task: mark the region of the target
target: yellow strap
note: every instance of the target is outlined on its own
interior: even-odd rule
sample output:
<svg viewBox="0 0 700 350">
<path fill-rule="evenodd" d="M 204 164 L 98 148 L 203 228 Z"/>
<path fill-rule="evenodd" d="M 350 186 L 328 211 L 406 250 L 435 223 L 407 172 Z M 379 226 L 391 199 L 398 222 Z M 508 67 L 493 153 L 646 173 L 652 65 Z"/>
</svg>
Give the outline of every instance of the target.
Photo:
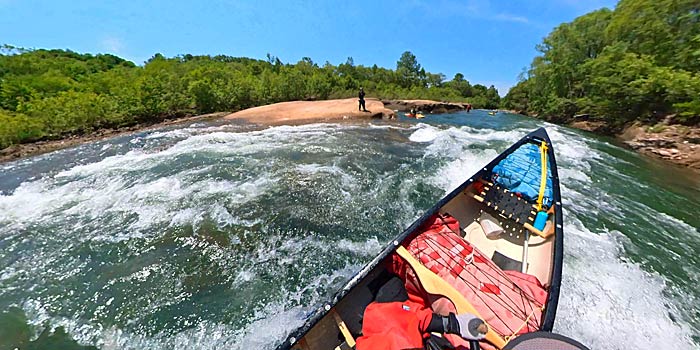
<svg viewBox="0 0 700 350">
<path fill-rule="evenodd" d="M 333 309 L 332 314 L 336 323 L 344 338 L 348 346 L 351 348 L 355 347 L 356 343 L 356 342 L 349 330 L 344 322 L 335 310 L 334 311 Z"/>
<path fill-rule="evenodd" d="M 547 168 L 547 159 L 546 155 L 547 151 L 547 146 L 545 141 L 542 141 L 540 146 L 541 160 L 541 179 L 539 193 L 537 201 L 537 212 L 542 210 L 543 199 L 546 186 Z"/>
<path fill-rule="evenodd" d="M 414 270 L 424 290 L 430 294 L 441 295 L 448 298 L 454 304 L 458 314 L 469 313 L 481 318 L 478 312 L 470 302 L 450 284 L 430 270 L 412 256 L 403 246 L 399 246 L 396 251 Z M 486 335 L 486 340 L 490 342 L 499 349 L 503 349 L 507 342 L 489 326 Z"/>
</svg>

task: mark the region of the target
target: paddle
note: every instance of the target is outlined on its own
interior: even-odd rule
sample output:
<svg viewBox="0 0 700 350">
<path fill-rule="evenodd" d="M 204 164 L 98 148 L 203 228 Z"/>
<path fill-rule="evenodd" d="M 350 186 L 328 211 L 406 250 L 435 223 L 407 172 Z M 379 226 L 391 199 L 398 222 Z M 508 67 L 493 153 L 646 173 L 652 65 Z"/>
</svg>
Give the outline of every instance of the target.
<svg viewBox="0 0 700 350">
<path fill-rule="evenodd" d="M 426 267 L 412 256 L 403 246 L 399 246 L 396 251 L 413 269 L 425 291 L 431 294 L 441 295 L 446 297 L 451 300 L 459 314 L 464 313 L 470 313 L 481 318 L 478 312 L 470 302 L 451 285 Z M 507 342 L 489 327 L 485 339 L 491 343 L 499 349 L 503 349 Z"/>
</svg>

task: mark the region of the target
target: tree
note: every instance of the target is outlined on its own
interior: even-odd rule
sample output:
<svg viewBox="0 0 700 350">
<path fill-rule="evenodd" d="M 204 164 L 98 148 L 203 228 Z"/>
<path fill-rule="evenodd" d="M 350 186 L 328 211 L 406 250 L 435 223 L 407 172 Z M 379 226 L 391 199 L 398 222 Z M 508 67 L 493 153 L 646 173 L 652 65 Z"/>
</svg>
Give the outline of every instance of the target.
<svg viewBox="0 0 700 350">
<path fill-rule="evenodd" d="M 421 66 L 418 62 L 416 56 L 409 51 L 405 51 L 397 62 L 397 67 L 396 71 L 399 76 L 401 85 L 404 87 L 410 87 L 419 83 L 420 72 L 421 70 Z"/>
<path fill-rule="evenodd" d="M 551 119 L 565 120 L 577 113 L 587 113 L 616 127 L 634 120 L 656 122 L 666 114 L 677 113 L 680 119 L 690 120 L 700 117 L 700 34 L 700 7 L 695 0 L 621 0 L 615 10 L 601 9 L 579 17 L 554 29 L 537 48 L 542 54 L 534 58 L 525 78 L 508 93 L 503 103 Z"/>
<path fill-rule="evenodd" d="M 490 108 L 494 109 L 499 107 L 500 103 L 500 97 L 497 90 L 494 86 L 495 85 L 491 85 L 487 90 L 485 94 L 485 96 L 488 102 L 488 106 L 485 108 Z"/>
<path fill-rule="evenodd" d="M 142 67 L 116 56 L 107 54 L 82 54 L 66 50 L 26 50 L 5 46 L 0 53 L 0 147 L 45 138 L 58 138 L 70 134 L 79 134 L 105 127 L 115 127 L 159 121 L 163 118 L 187 114 L 237 110 L 263 104 L 302 99 L 348 98 L 355 95 L 360 85 L 379 98 L 407 98 L 470 101 L 478 108 L 495 104 L 493 93 L 484 87 L 479 96 L 474 96 L 471 86 L 460 73 L 455 80 L 446 82 L 443 74 L 430 72 L 418 64 L 416 57 L 409 52 L 404 53 L 395 70 L 380 67 L 356 65 L 351 57 L 337 66 L 327 62 L 321 68 L 309 57 L 304 57 L 295 64 L 284 64 L 276 57 L 269 54 L 261 60 L 223 55 L 210 56 L 185 54 L 170 58 L 156 52 Z"/>
<path fill-rule="evenodd" d="M 452 81 L 448 82 L 446 85 L 451 88 L 457 91 L 461 97 L 471 97 L 474 95 L 472 87 L 468 81 L 464 79 L 464 75 L 461 73 L 456 73 Z"/>
<path fill-rule="evenodd" d="M 509 90 L 507 95 L 503 98 L 503 107 L 509 109 L 514 110 L 520 112 L 527 112 L 529 103 L 529 99 L 528 94 L 529 87 L 527 86 L 529 82 L 528 80 L 521 80 L 513 87 Z"/>
<path fill-rule="evenodd" d="M 426 81 L 428 87 L 441 87 L 445 78 L 445 75 L 440 73 L 438 74 L 427 73 Z"/>
</svg>

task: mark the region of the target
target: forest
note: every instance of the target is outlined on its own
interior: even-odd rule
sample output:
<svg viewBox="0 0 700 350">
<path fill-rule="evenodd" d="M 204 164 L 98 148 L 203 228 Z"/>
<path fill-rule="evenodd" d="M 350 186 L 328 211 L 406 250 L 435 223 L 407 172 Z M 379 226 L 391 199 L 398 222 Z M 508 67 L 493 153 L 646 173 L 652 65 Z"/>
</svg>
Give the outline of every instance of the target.
<svg viewBox="0 0 700 350">
<path fill-rule="evenodd" d="M 157 53 L 141 66 L 110 54 L 82 54 L 66 50 L 26 49 L 5 45 L 0 48 L 0 149 L 16 144 L 83 134 L 104 128 L 115 128 L 143 123 L 155 123 L 166 118 L 222 111 L 235 111 L 260 105 L 293 100 L 316 100 L 353 97 L 362 86 L 368 96 L 386 99 L 425 99 L 470 102 L 477 108 L 498 108 L 501 99 L 494 86 L 473 85 L 459 72 L 449 82 L 444 75 L 429 73 L 419 64 L 415 55 L 408 51 L 403 53 L 394 69 L 356 65 L 351 57 L 337 66 L 327 62 L 321 66 L 306 56 L 296 63 L 284 63 L 270 54 L 264 60 L 225 56 L 195 56 L 187 54 L 169 58 Z"/>
<path fill-rule="evenodd" d="M 557 122 L 570 121 L 576 117 L 602 121 L 614 130 L 636 120 L 651 125 L 671 116 L 674 122 L 692 124 L 699 122 L 700 110 L 700 3 L 696 0 L 621 0 L 613 10 L 604 8 L 579 17 L 572 22 L 559 25 L 536 48 L 541 54 L 534 58 L 529 68 L 521 75 L 519 83 L 510 90 L 502 102 L 504 107 Z"/>
</svg>

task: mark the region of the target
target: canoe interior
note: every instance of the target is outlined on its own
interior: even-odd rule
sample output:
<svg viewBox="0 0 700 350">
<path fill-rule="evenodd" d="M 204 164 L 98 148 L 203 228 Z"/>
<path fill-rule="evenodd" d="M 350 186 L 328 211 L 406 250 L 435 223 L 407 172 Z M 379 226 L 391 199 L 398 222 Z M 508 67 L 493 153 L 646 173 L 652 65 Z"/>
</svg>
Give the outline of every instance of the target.
<svg viewBox="0 0 700 350">
<path fill-rule="evenodd" d="M 554 212 L 549 218 L 554 234 L 544 238 L 533 234 L 529 234 L 525 273 L 535 276 L 545 287 L 549 294 L 543 315 L 541 330 L 551 331 L 557 303 L 561 274 L 563 233 L 561 227 L 561 204 L 557 172 L 553 151 L 549 139 L 543 129 L 539 129 L 514 145 L 441 201 L 391 244 L 354 279 L 348 283 L 349 287 L 337 295 L 334 301 L 321 307 L 314 318 L 307 325 L 290 336 L 280 349 L 290 348 L 303 350 L 348 349 L 352 347 L 347 340 L 358 337 L 361 333 L 363 312 L 367 305 L 372 302 L 377 291 L 392 275 L 384 268 L 383 262 L 388 259 L 396 244 L 408 238 L 428 216 L 437 213 L 448 214 L 459 220 L 461 237 L 480 250 L 485 256 L 490 257 L 504 270 L 520 270 L 523 256 L 523 247 L 527 230 L 522 224 L 508 217 L 508 213 L 502 215 L 484 202 L 479 200 L 479 193 L 483 186 L 476 184 L 481 183 L 489 186 L 490 171 L 497 162 L 525 142 L 546 141 L 550 146 L 548 151 L 552 173 Z M 495 238 L 488 238 L 478 221 L 484 212 L 491 214 L 506 231 Z"/>
</svg>

